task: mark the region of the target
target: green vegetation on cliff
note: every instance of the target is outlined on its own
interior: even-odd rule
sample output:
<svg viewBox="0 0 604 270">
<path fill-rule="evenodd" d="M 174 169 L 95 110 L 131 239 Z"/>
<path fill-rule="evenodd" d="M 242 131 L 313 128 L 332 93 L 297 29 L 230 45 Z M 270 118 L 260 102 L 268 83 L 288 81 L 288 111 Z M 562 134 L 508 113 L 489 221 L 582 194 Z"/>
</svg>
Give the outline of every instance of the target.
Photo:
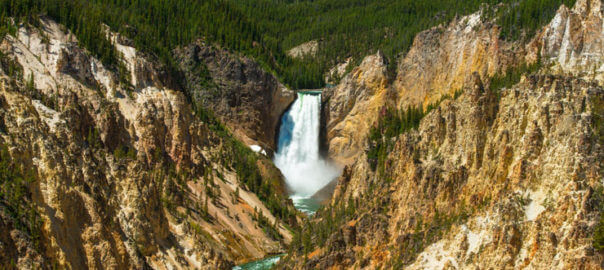
<svg viewBox="0 0 604 270">
<path fill-rule="evenodd" d="M 260 171 L 259 164 L 261 157 L 239 141 L 235 139 L 219 120 L 214 116 L 212 112 L 205 109 L 201 106 L 194 106 L 195 110 L 195 115 L 205 123 L 222 140 L 221 147 L 220 156 L 217 161 L 236 172 L 239 179 L 245 186 L 250 191 L 256 194 L 260 200 L 264 202 L 266 206 L 275 216 L 289 225 L 296 226 L 296 211 L 288 204 L 283 202 L 287 199 L 280 185 L 279 177 L 263 177 Z"/>
<path fill-rule="evenodd" d="M 599 188 L 595 190 L 593 196 L 597 205 L 600 216 L 599 222 L 596 226 L 593 236 L 593 246 L 596 250 L 600 251 L 604 251 L 604 194 L 604 189 L 601 185 Z"/>
<path fill-rule="evenodd" d="M 592 197 L 596 203 L 596 206 L 600 216 L 599 222 L 596 226 L 593 236 L 594 241 L 593 243 L 593 247 L 600 252 L 604 251 L 604 187 L 600 185 L 593 191 Z M 599 141 L 600 145 L 604 145 L 604 97 L 598 96 L 599 97 L 594 97 L 591 101 L 593 112 L 594 117 L 593 118 L 594 134 L 595 138 Z M 600 168 L 602 168 L 602 161 L 600 161 Z"/>
<path fill-rule="evenodd" d="M 229 49 L 254 57 L 267 69 L 276 73 L 285 83 L 294 88 L 315 88 L 323 85 L 323 76 L 330 67 L 350 56 L 357 60 L 380 49 L 389 57 L 393 58 L 409 49 L 416 34 L 423 30 L 449 21 L 456 17 L 475 12 L 484 4 L 494 6 L 499 3 L 506 4 L 496 9 L 490 7 L 488 16 L 495 18 L 502 27 L 501 37 L 507 39 L 519 39 L 525 32 L 529 36 L 551 19 L 561 4 L 572 6 L 576 0 L 482 0 L 464 1 L 442 0 L 430 1 L 396 0 L 377 1 L 373 0 L 328 0 L 306 1 L 272 0 L 190 0 L 172 1 L 150 0 L 127 1 L 77 0 L 68 1 L 50 0 L 26 0 L 20 1 L 0 0 L 0 35 L 15 30 L 10 18 L 16 18 L 17 22 L 34 18 L 40 15 L 47 15 L 65 25 L 77 35 L 81 43 L 106 64 L 120 71 L 119 56 L 107 40 L 102 28 L 102 23 L 130 38 L 138 49 L 153 54 L 163 61 L 172 74 L 178 75 L 172 51 L 176 47 L 186 45 L 201 37 Z M 289 49 L 310 40 L 320 41 L 316 57 L 305 59 L 292 59 L 284 53 Z"/>
<path fill-rule="evenodd" d="M 378 169 L 378 176 L 384 176 L 384 163 L 395 142 L 393 139 L 404 133 L 418 128 L 422 118 L 438 106 L 443 101 L 447 99 L 456 99 L 462 94 L 462 90 L 454 91 L 454 96 L 447 95 L 443 95 L 439 101 L 433 104 L 429 104 L 425 109 L 421 107 L 408 107 L 405 109 L 400 109 L 388 107 L 384 107 L 381 112 L 377 123 L 371 129 L 368 136 L 368 146 L 367 156 L 368 162 L 373 170 Z"/>
<path fill-rule="evenodd" d="M 369 148 L 367 152 L 367 158 L 370 165 L 373 170 L 378 169 L 381 175 L 384 168 L 384 161 L 394 145 L 394 141 L 392 139 L 403 133 L 413 129 L 417 129 L 420 123 L 420 120 L 429 112 L 422 109 L 423 108 L 409 107 L 405 110 L 401 110 L 390 108 L 385 108 L 383 109 L 377 124 L 371 129 L 368 137 L 369 141 Z"/>
<path fill-rule="evenodd" d="M 31 239 L 37 249 L 39 244 L 41 220 L 34 204 L 31 199 L 31 195 L 29 187 L 35 180 L 34 172 L 26 169 L 18 162 L 13 159 L 10 154 L 6 145 L 3 142 L 0 146 L 0 211 L 4 212 L 0 218 L 6 214 L 12 221 L 12 225 L 17 229 L 26 233 Z"/>
<path fill-rule="evenodd" d="M 536 62 L 531 64 L 523 63 L 519 65 L 510 67 L 504 72 L 496 75 L 491 78 L 489 86 L 490 90 L 495 92 L 499 91 L 503 88 L 508 88 L 520 82 L 522 76 L 526 76 L 535 73 L 543 66 L 540 58 Z"/>
</svg>

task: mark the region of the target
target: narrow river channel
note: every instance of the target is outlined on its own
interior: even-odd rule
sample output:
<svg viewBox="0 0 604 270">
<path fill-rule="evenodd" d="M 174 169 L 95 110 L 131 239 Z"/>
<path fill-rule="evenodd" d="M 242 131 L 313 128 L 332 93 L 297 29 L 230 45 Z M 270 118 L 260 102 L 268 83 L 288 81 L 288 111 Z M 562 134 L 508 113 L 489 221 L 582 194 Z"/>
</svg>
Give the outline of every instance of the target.
<svg viewBox="0 0 604 270">
<path fill-rule="evenodd" d="M 319 142 L 320 136 L 321 92 L 317 91 L 308 91 L 306 92 L 298 92 L 296 100 L 289 110 L 282 116 L 278 142 L 278 148 L 274 158 L 275 165 L 279 168 L 285 177 L 286 183 L 291 193 L 291 198 L 296 208 L 311 216 L 320 206 L 320 202 L 311 197 L 318 191 L 339 175 L 339 169 L 320 156 Z M 269 270 L 283 255 L 279 255 L 237 266 L 233 270 Z"/>
</svg>

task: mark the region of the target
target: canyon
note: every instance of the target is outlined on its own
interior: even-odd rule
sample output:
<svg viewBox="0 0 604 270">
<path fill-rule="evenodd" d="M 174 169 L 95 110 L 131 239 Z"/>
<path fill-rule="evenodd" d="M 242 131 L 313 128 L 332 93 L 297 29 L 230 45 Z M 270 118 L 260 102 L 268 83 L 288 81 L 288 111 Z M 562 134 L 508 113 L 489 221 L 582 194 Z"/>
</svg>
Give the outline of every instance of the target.
<svg viewBox="0 0 604 270">
<path fill-rule="evenodd" d="M 117 48 L 123 55 L 126 68 L 125 75 L 105 68 L 103 64 L 77 45 L 77 40 L 65 28 L 49 19 L 42 19 L 39 27 L 21 27 L 15 36 L 7 35 L 0 45 L 2 56 L 2 145 L 10 159 L 30 173 L 33 181 L 25 183 L 28 204 L 35 215 L 32 219 L 9 215 L 11 206 L 2 205 L 0 264 L 22 268 L 155 268 L 159 269 L 186 268 L 229 268 L 236 262 L 243 262 L 282 252 L 291 239 L 290 226 L 297 226 L 297 215 L 287 195 L 281 174 L 267 157 L 253 152 L 235 139 L 213 119 L 199 115 L 205 113 L 187 102 L 188 97 L 176 87 L 173 80 L 152 57 L 138 52 L 120 35 L 108 32 Z M 237 133 L 270 145 L 268 139 L 254 137 L 254 130 L 243 126 Z M 249 72 L 259 74 L 273 84 L 276 80 L 252 65 Z M 282 113 L 264 110 L 256 113 L 278 115 Z M 232 85 L 240 85 L 239 77 L 233 77 Z M 248 61 L 231 56 L 226 61 Z M 267 92 L 267 99 L 280 94 Z M 266 126 L 277 125 L 267 118 Z M 258 192 L 260 188 L 266 189 L 265 195 Z"/>
<path fill-rule="evenodd" d="M 502 6 L 482 6 L 477 12 L 419 32 L 406 53 L 393 57 L 377 50 L 356 62 L 348 56 L 324 76 L 329 85 L 322 89 L 290 89 L 262 62 L 202 38 L 168 52 L 175 58 L 177 71 L 170 70 L 155 54 L 136 49 L 135 42 L 104 24 L 103 33 L 120 56 L 120 64 L 113 67 L 88 51 L 68 28 L 42 15 L 37 24 L 21 24 L 0 40 L 0 177 L 15 179 L 7 184 L 15 195 L 0 203 L 0 264 L 16 269 L 228 269 L 260 259 L 277 269 L 597 269 L 604 267 L 604 243 L 598 244 L 597 233 L 604 233 L 604 170 L 604 7 L 600 0 L 577 0 L 573 7 L 560 6 L 551 21 L 521 39 L 506 39 L 492 15 Z M 325 40 L 308 41 L 288 51 L 290 57 L 313 62 Z"/>
<path fill-rule="evenodd" d="M 303 234 L 279 265 L 278 269 L 458 269 L 497 268 L 600 269 L 604 264 L 602 251 L 594 250 L 593 235 L 601 224 L 602 198 L 602 133 L 601 129 L 602 97 L 602 6 L 599 0 L 581 0 L 572 7 L 561 6 L 552 21 L 531 38 L 517 41 L 499 39 L 499 27 L 486 16 L 487 9 L 418 34 L 409 52 L 399 60 L 395 78 L 388 80 L 387 62 L 380 53 L 367 57 L 341 81 L 340 85 L 328 90 L 326 130 L 330 156 L 346 165 L 337 185 L 329 207 L 317 213 L 311 225 L 303 228 L 315 244 L 307 243 L 308 235 Z M 374 145 L 368 137 L 372 128 L 381 128 L 380 120 L 390 116 L 387 106 L 430 108 L 416 128 L 382 140 L 389 146 L 376 164 L 367 154 Z M 499 73 L 519 73 L 518 81 L 499 89 L 495 88 Z M 532 72 L 526 66 L 536 66 Z"/>
</svg>

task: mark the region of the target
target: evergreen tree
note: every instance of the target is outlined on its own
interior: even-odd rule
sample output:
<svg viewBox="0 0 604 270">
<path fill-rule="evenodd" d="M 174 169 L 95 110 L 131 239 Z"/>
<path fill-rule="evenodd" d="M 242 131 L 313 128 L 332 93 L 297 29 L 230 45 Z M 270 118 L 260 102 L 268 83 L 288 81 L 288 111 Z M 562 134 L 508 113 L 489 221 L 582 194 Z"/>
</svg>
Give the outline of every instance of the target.
<svg viewBox="0 0 604 270">
<path fill-rule="evenodd" d="M 358 63 L 364 56 L 381 50 L 392 60 L 409 49 L 417 33 L 430 27 L 447 22 L 456 17 L 477 11 L 481 5 L 487 4 L 493 7 L 499 3 L 505 3 L 501 8 L 489 8 L 487 18 L 495 18 L 498 24 L 502 26 L 501 37 L 507 39 L 516 39 L 531 35 L 541 26 L 550 21 L 561 4 L 572 6 L 576 0 L 474 0 L 466 1 L 444 0 L 421 1 L 413 0 L 385 0 L 381 1 L 351 0 L 282 1 L 276 0 L 182 0 L 176 1 L 154 0 L 69 0 L 0 0 L 0 36 L 16 30 L 9 17 L 17 23 L 28 22 L 36 26 L 40 15 L 46 15 L 67 26 L 78 38 L 81 43 L 107 66 L 125 75 L 120 55 L 113 47 L 102 27 L 103 23 L 133 40 L 136 48 L 154 55 L 166 64 L 166 69 L 177 78 L 181 78 L 171 51 L 175 48 L 186 45 L 201 37 L 208 41 L 253 57 L 266 68 L 274 72 L 288 85 L 294 88 L 315 88 L 323 86 L 323 77 L 329 68 L 349 57 L 353 57 Z M 312 40 L 321 41 L 316 57 L 293 59 L 286 55 L 287 49 Z M 120 76 L 120 82 L 127 85 L 128 76 Z"/>
</svg>

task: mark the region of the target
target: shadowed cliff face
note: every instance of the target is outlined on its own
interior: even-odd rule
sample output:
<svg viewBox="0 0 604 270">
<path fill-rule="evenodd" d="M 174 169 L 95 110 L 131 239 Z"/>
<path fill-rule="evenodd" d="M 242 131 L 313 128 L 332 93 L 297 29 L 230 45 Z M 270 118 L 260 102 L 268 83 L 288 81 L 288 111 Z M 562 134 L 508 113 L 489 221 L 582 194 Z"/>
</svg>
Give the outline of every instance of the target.
<svg viewBox="0 0 604 270">
<path fill-rule="evenodd" d="M 419 34 L 410 52 L 400 60 L 395 81 L 382 87 L 364 88 L 350 82 L 360 74 L 367 75 L 384 66 L 381 61 L 354 69 L 329 95 L 327 135 L 330 155 L 349 163 L 339 180 L 329 209 L 319 212 L 305 231 L 312 232 L 312 244 L 305 248 L 295 245 L 293 255 L 283 258 L 280 267 L 299 269 L 329 268 L 352 269 L 432 269 L 509 268 L 601 269 L 604 259 L 602 252 L 594 249 L 593 238 L 602 210 L 602 160 L 604 153 L 601 137 L 602 89 L 602 9 L 600 0 L 582 0 L 571 9 L 562 6 L 553 20 L 532 38 L 508 44 L 498 39 L 498 27 L 477 13 Z M 377 101 L 376 108 L 396 104 L 400 107 L 431 104 L 459 90 L 463 93 L 459 97 L 446 99 L 422 119 L 418 128 L 387 139 L 393 146 L 383 160 L 383 170 L 374 171 L 367 160 L 367 134 L 354 134 L 356 130 L 369 129 L 381 116 L 380 111 L 367 109 L 368 100 Z M 535 74 L 524 74 L 520 81 L 502 89 L 489 89 L 492 76 L 523 64 L 536 62 L 540 58 L 542 65 Z M 386 100 L 376 89 L 388 88 Z M 336 147 L 346 141 L 346 147 Z"/>
<path fill-rule="evenodd" d="M 280 219 L 295 227 L 295 216 L 282 214 L 293 213 L 293 205 L 286 199 L 281 174 L 267 158 L 254 153 L 224 132 L 217 132 L 212 123 L 203 122 L 182 93 L 171 89 L 172 84 L 161 66 L 138 52 L 119 36 L 108 32 L 118 51 L 122 54 L 129 85 L 119 84 L 117 73 L 105 68 L 102 63 L 77 46 L 77 41 L 53 21 L 43 20 L 38 28 L 20 27 L 16 36 L 7 35 L 1 43 L 0 94 L 1 143 L 9 155 L 3 157 L 13 170 L 20 167 L 31 180 L 24 185 L 23 199 L 38 218 L 24 221 L 11 215 L 11 205 L 0 207 L 0 239 L 8 245 L 0 247 L 0 262 L 13 262 L 15 267 L 28 269 L 55 265 L 61 268 L 133 269 L 156 268 L 230 268 L 234 264 L 281 252 L 292 237 Z M 255 179 L 266 185 L 281 217 L 277 219 L 262 200 L 250 190 L 257 188 L 248 179 Z M 246 165 L 234 163 L 242 158 L 246 158 Z M 21 226 L 24 222 L 36 230 Z"/>
<path fill-rule="evenodd" d="M 236 136 L 249 145 L 256 144 L 270 150 L 276 150 L 275 141 L 278 123 L 281 115 L 295 99 L 295 93 L 284 86 L 271 74 L 263 70 L 258 63 L 246 57 L 239 56 L 217 47 L 199 41 L 184 48 L 176 50 L 175 54 L 179 60 L 184 71 L 188 92 L 195 102 L 213 110 L 217 116 L 233 130 Z"/>
</svg>

